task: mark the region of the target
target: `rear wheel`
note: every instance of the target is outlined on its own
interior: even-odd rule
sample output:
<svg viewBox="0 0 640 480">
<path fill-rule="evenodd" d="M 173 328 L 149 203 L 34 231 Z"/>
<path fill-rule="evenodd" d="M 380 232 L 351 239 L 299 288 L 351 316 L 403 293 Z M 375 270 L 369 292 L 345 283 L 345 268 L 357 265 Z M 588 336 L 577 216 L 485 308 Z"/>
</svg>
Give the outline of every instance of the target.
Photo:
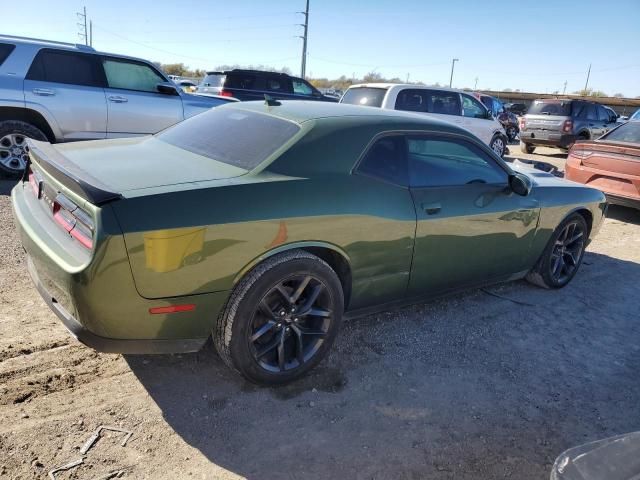
<svg viewBox="0 0 640 480">
<path fill-rule="evenodd" d="M 582 261 L 588 236 L 588 228 L 583 215 L 576 213 L 570 216 L 561 223 L 555 231 L 548 244 L 533 270 L 526 277 L 528 281 L 544 288 L 561 288 L 568 284 L 576 273 Z"/>
<path fill-rule="evenodd" d="M 290 382 L 312 369 L 326 356 L 339 330 L 344 306 L 342 286 L 336 274 L 325 261 L 300 249 L 271 257 L 251 271 L 236 287 L 217 323 L 217 328 L 213 335 L 216 348 L 225 363 L 253 382 L 264 385 L 275 385 Z"/>
<path fill-rule="evenodd" d="M 15 177 L 21 175 L 25 169 L 28 156 L 27 138 L 43 141 L 47 141 L 46 135 L 36 127 L 25 122 L 14 120 L 0 121 L 0 172 L 6 175 Z"/>
<path fill-rule="evenodd" d="M 520 143 L 520 148 L 523 153 L 531 154 L 534 152 L 535 148 L 533 145 L 527 143 L 521 142 Z"/>
</svg>

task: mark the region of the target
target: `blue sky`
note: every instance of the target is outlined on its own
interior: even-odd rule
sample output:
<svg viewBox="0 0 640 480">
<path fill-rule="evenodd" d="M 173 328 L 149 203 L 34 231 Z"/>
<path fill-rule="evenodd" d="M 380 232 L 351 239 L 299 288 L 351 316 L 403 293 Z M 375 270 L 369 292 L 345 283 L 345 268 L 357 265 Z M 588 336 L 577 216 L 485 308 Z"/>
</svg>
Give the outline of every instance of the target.
<svg viewBox="0 0 640 480">
<path fill-rule="evenodd" d="M 640 25 L 640 0 L 601 1 L 497 1 L 357 0 L 311 0 L 307 74 L 334 78 L 342 74 L 360 76 L 371 71 L 427 83 L 448 84 L 452 57 L 458 58 L 453 83 L 455 87 L 473 87 L 476 79 L 478 88 L 502 89 L 508 88 L 545 93 L 563 89 L 566 80 L 568 93 L 583 88 L 589 63 L 593 66 L 589 86 L 609 94 L 622 93 L 632 97 L 640 96 L 640 48 L 638 40 Z M 300 26 L 303 16 L 294 12 L 304 10 L 304 0 L 242 0 L 226 1 L 180 0 L 176 1 L 134 0 L 73 1 L 69 0 L 24 0 L 2 11 L 2 33 L 74 42 L 79 40 L 76 13 L 85 5 L 94 24 L 94 47 L 100 50 L 137 56 L 165 63 L 182 62 L 192 67 L 207 69 L 223 64 L 286 66 L 299 73 L 301 51 Z"/>
</svg>

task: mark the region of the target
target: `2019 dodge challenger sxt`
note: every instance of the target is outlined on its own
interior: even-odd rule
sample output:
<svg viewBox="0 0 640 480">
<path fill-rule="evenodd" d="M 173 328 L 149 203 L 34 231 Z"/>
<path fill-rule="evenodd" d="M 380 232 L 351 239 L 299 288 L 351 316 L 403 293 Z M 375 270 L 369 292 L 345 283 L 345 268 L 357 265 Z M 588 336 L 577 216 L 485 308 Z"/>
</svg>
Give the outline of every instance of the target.
<svg viewBox="0 0 640 480">
<path fill-rule="evenodd" d="M 344 317 L 358 315 L 467 288 L 525 277 L 542 287 L 557 288 L 566 285 L 579 269 L 586 245 L 600 227 L 607 206 L 602 192 L 533 170 L 514 171 L 468 131 L 451 124 L 408 113 L 319 102 L 266 101 L 225 105 L 190 119 L 151 137 L 54 145 L 32 141 L 29 168 L 12 193 L 13 210 L 27 256 L 28 269 L 45 301 L 79 340 L 100 351 L 130 353 L 186 352 L 199 350 L 211 334 L 222 360 L 252 381 L 263 384 L 285 383 L 305 373 L 326 356 Z"/>
</svg>

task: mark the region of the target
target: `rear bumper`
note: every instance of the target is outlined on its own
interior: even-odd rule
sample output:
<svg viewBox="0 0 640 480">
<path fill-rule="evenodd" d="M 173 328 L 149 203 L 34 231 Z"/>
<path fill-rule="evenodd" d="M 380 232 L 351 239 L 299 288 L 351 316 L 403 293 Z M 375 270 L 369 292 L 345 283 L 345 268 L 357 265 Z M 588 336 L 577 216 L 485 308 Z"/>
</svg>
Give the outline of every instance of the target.
<svg viewBox="0 0 640 480">
<path fill-rule="evenodd" d="M 208 338 L 170 340 L 164 339 L 155 339 L 135 340 L 106 338 L 95 334 L 90 331 L 79 322 L 63 307 L 57 302 L 45 288 L 38 275 L 30 257 L 27 257 L 27 268 L 37 290 L 47 305 L 58 317 L 66 328 L 77 340 L 99 352 L 129 354 L 154 354 L 195 352 L 201 349 Z"/>
<path fill-rule="evenodd" d="M 608 194 L 605 192 L 606 197 L 609 204 L 617 205 L 640 210 L 640 198 L 631 198 Z"/>
<path fill-rule="evenodd" d="M 526 130 L 520 132 L 520 140 L 525 143 L 535 145 L 553 146 L 563 148 L 568 148 L 575 143 L 577 136 L 572 134 L 555 133 L 553 132 L 541 130 Z"/>
</svg>

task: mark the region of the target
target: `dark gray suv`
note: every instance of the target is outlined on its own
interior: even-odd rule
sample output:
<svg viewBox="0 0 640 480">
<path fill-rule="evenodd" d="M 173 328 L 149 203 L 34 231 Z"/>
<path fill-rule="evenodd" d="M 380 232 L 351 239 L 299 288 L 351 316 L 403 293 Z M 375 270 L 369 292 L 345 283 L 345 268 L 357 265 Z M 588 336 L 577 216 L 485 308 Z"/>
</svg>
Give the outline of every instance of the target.
<svg viewBox="0 0 640 480">
<path fill-rule="evenodd" d="M 233 100 L 219 97 L 209 97 L 186 94 L 172 82 L 153 63 L 140 59 L 98 52 L 88 46 L 0 35 L 0 173 L 17 174 L 24 170 L 27 157 L 26 138 L 56 142 L 99 139 L 152 134 L 208 109 Z"/>
<path fill-rule="evenodd" d="M 610 109 L 594 102 L 569 99 L 540 99 L 533 102 L 529 108 L 526 115 L 520 119 L 520 140 L 521 150 L 525 153 L 533 153 L 535 146 L 539 145 L 556 147 L 567 150 L 578 140 L 596 139 L 616 126 L 617 119 L 615 113 Z"/>
</svg>

